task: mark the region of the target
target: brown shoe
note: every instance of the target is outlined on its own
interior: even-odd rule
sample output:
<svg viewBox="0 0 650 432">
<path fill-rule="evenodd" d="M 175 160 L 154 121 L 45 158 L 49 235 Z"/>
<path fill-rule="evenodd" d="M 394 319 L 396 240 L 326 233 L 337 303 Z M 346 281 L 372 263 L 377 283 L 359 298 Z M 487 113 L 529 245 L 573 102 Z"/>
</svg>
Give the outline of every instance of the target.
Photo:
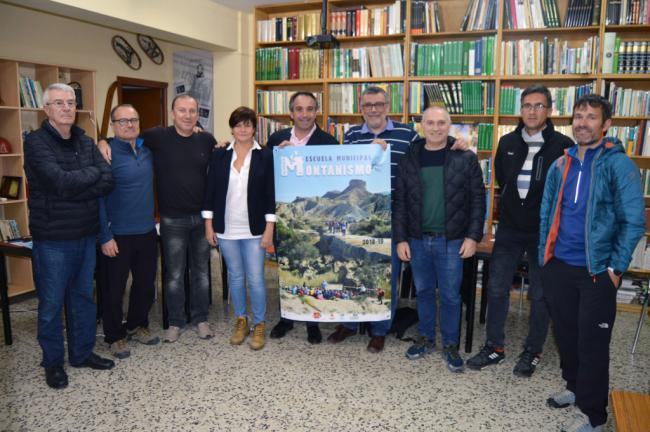
<svg viewBox="0 0 650 432">
<path fill-rule="evenodd" d="M 235 326 L 230 342 L 231 345 L 241 345 L 244 341 L 248 335 L 250 331 L 246 317 L 238 317 Z"/>
<path fill-rule="evenodd" d="M 332 343 L 338 343 L 343 341 L 347 338 L 356 334 L 356 330 L 351 330 L 347 328 L 343 325 L 338 325 L 333 333 L 328 336 L 328 341 Z"/>
<path fill-rule="evenodd" d="M 373 336 L 370 340 L 367 347 L 367 350 L 372 353 L 377 353 L 381 352 L 384 348 L 385 340 L 385 336 Z"/>
<path fill-rule="evenodd" d="M 259 350 L 263 348 L 265 344 L 265 323 L 263 322 L 254 326 L 253 334 L 250 342 L 249 343 L 250 348 L 254 350 Z"/>
</svg>

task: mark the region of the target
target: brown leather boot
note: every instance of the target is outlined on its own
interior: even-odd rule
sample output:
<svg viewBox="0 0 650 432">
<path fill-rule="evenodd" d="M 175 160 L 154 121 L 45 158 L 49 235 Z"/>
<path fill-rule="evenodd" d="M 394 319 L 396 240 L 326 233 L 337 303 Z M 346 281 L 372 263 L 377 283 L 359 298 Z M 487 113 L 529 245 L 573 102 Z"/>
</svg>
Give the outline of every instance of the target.
<svg viewBox="0 0 650 432">
<path fill-rule="evenodd" d="M 232 336 L 230 340 L 230 344 L 235 345 L 240 345 L 244 342 L 250 331 L 246 317 L 238 317 L 235 326 Z"/>
<path fill-rule="evenodd" d="M 265 323 L 263 322 L 254 326 L 253 333 L 251 340 L 249 343 L 250 348 L 254 350 L 258 350 L 262 349 L 265 345 Z"/>
</svg>

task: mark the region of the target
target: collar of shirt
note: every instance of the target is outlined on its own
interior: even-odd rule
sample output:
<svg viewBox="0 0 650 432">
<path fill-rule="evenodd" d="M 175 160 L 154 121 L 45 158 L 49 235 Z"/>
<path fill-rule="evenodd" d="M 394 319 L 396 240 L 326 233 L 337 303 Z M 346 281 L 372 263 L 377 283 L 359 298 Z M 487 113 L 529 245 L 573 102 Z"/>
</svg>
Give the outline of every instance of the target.
<svg viewBox="0 0 650 432">
<path fill-rule="evenodd" d="M 368 133 L 373 134 L 376 136 L 380 135 L 382 133 L 387 130 L 389 131 L 393 129 L 394 129 L 394 125 L 391 119 L 387 117 L 387 123 L 385 129 L 380 132 L 376 134 L 369 129 L 367 125 L 368 124 L 364 122 L 361 129 L 361 133 Z"/>
<path fill-rule="evenodd" d="M 262 148 L 260 144 L 255 140 L 253 140 L 253 144 L 252 149 L 255 150 L 261 150 Z M 231 141 L 229 145 L 226 149 L 226 151 L 229 151 L 234 149 L 235 140 Z"/>
<path fill-rule="evenodd" d="M 314 124 L 311 130 L 304 138 L 300 139 L 295 135 L 295 128 L 294 126 L 291 130 L 290 141 L 292 145 L 297 146 L 305 146 L 317 128 L 316 124 Z"/>
<path fill-rule="evenodd" d="M 144 141 L 142 138 L 138 137 L 136 139 L 136 143 L 135 148 L 139 150 L 140 149 L 142 148 Z M 130 146 L 130 143 L 127 141 L 125 141 L 114 136 L 113 141 L 117 143 L 122 143 Z"/>
<path fill-rule="evenodd" d="M 250 165 L 251 157 L 253 150 L 260 150 L 262 149 L 260 145 L 257 141 L 253 140 L 253 145 L 251 149 L 247 153 L 244 162 L 240 171 L 238 172 L 242 173 L 247 170 Z M 233 156 L 231 162 L 231 169 L 233 169 L 235 161 L 238 159 L 237 154 L 234 150 L 235 141 L 232 141 L 226 150 L 233 150 Z"/>
</svg>

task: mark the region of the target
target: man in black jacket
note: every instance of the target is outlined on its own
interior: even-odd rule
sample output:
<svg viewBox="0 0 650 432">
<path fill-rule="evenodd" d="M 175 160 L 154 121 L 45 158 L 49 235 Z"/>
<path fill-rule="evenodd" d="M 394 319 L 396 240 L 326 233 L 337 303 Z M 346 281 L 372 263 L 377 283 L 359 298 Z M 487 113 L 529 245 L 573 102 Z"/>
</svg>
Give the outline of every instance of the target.
<svg viewBox="0 0 650 432">
<path fill-rule="evenodd" d="M 277 146 L 283 147 L 290 145 L 296 146 L 313 145 L 339 144 L 336 138 L 320 129 L 316 123 L 317 114 L 319 109 L 316 97 L 311 92 L 296 92 L 291 97 L 289 103 L 290 116 L 294 123 L 294 127 L 281 130 L 274 133 L 270 136 L 267 143 L 267 147 L 271 148 Z M 270 333 L 271 338 L 283 338 L 289 330 L 293 329 L 293 321 L 282 317 Z M 313 344 L 320 343 L 323 339 L 317 322 L 307 322 L 308 341 Z"/>
<path fill-rule="evenodd" d="M 500 218 L 490 264 L 490 278 L 487 286 L 488 296 L 487 336 L 485 345 L 478 354 L 468 360 L 467 367 L 477 370 L 503 362 L 505 358 L 504 347 L 505 337 L 504 330 L 509 304 L 509 294 L 513 275 L 524 252 L 528 255 L 528 277 L 530 282 L 528 296 L 530 303 L 529 332 L 522 352 L 513 372 L 517 376 L 530 377 L 534 372 L 539 361 L 548 330 L 549 318 L 548 310 L 544 301 L 537 255 L 539 236 L 539 211 L 547 172 L 552 162 L 562 155 L 565 149 L 573 145 L 573 140 L 555 131 L 552 123 L 547 117 L 552 108 L 551 94 L 543 85 L 534 85 L 521 92 L 521 119 L 516 129 L 500 139 L 494 163 L 496 179 L 501 189 Z"/>
<path fill-rule="evenodd" d="M 76 102 L 74 90 L 66 84 L 51 84 L 43 94 L 44 110 L 47 116 L 40 128 L 28 135 L 25 141 L 25 170 L 29 188 L 29 223 L 33 241 L 32 261 L 35 285 L 39 301 L 38 310 L 38 340 L 43 352 L 42 365 L 45 369 L 46 383 L 56 389 L 67 387 L 68 378 L 64 368 L 64 343 L 61 311 L 65 302 L 67 321 L 68 351 L 70 365 L 74 367 L 89 367 L 95 369 L 111 369 L 114 365 L 113 361 L 102 358 L 93 353 L 96 330 L 96 308 L 93 298 L 93 283 L 96 237 L 99 230 L 98 198 L 110 192 L 113 186 L 111 171 L 91 139 L 75 124 Z"/>
<path fill-rule="evenodd" d="M 410 261 L 417 293 L 418 325 L 419 336 L 405 354 L 410 359 L 421 358 L 433 350 L 435 343 L 436 305 L 436 285 L 440 292 L 440 324 L 442 336 L 443 356 L 449 369 L 454 372 L 461 372 L 464 368 L 463 361 L 458 352 L 461 298 L 460 287 L 462 276 L 462 259 L 473 256 L 482 237 L 485 212 L 485 190 L 482 173 L 476 155 L 470 151 L 449 151 L 456 140 L 448 136 L 451 120 L 447 111 L 441 107 L 430 107 L 423 113 L 422 122 L 425 138 L 414 142 L 399 164 L 393 204 L 393 234 L 399 258 L 403 261 Z"/>
</svg>

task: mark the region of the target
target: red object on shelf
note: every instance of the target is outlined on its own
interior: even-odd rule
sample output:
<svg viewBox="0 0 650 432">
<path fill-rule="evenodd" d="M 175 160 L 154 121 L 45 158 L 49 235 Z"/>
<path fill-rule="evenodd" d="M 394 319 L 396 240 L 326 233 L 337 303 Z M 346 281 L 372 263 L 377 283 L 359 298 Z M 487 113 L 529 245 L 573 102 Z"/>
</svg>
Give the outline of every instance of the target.
<svg viewBox="0 0 650 432">
<path fill-rule="evenodd" d="M 10 143 L 6 138 L 0 137 L 0 154 L 8 154 L 12 153 L 12 148 Z"/>
</svg>

